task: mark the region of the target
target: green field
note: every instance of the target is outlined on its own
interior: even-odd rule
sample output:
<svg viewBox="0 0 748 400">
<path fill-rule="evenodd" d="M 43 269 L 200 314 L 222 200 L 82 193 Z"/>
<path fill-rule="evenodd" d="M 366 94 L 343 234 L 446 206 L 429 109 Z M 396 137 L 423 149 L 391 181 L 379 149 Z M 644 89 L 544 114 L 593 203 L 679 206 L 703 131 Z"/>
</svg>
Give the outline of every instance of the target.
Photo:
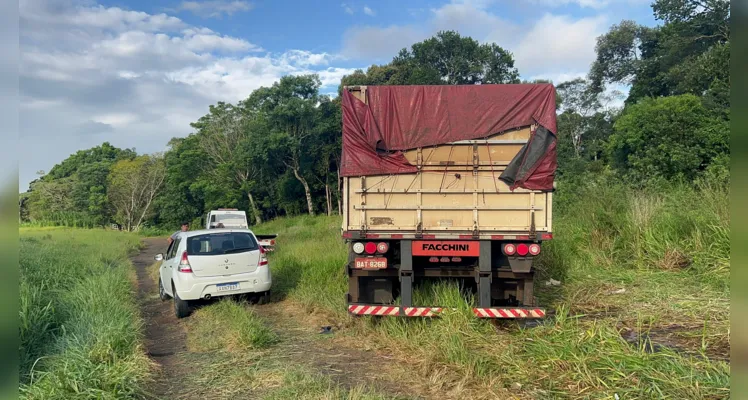
<svg viewBox="0 0 748 400">
<path fill-rule="evenodd" d="M 347 287 L 343 266 L 348 257 L 340 236 L 340 217 L 298 217 L 273 221 L 255 228 L 258 233 L 279 233 L 277 253 L 272 256 L 276 296 L 330 316 L 350 326 L 347 332 L 353 342 L 366 336 L 367 342 L 397 354 L 404 361 L 417 364 L 422 376 L 441 376 L 445 389 L 456 383 L 443 381 L 449 376 L 466 387 L 482 388 L 478 393 L 521 386 L 521 393 L 531 397 L 603 397 L 617 394 L 623 398 L 720 398 L 729 396 L 729 196 L 725 187 L 703 187 L 696 189 L 676 185 L 650 190 L 633 190 L 599 181 L 556 199 L 553 242 L 544 247 L 536 286 L 542 305 L 556 311 L 542 326 L 524 329 L 509 323 L 495 325 L 472 318 L 469 310 L 472 299 L 461 298 L 455 285 L 443 284 L 425 287 L 415 294 L 421 305 L 456 306 L 460 311 L 435 320 L 359 319 L 353 321 L 347 316 L 343 298 Z M 542 283 L 551 277 L 562 282 L 560 286 L 546 286 Z"/>
<path fill-rule="evenodd" d="M 138 249 L 139 239 L 135 235 L 99 230 L 79 230 L 60 228 L 22 228 L 20 234 L 20 355 L 20 397 L 28 399 L 106 399 L 139 397 L 151 374 L 153 366 L 142 347 L 141 322 L 134 292 L 134 273 L 127 258 L 129 253 Z"/>
<path fill-rule="evenodd" d="M 418 395 L 449 398 L 612 398 L 727 398 L 730 390 L 729 281 L 730 277 L 728 191 L 720 186 L 693 188 L 675 185 L 648 191 L 595 183 L 556 195 L 553 241 L 545 245 L 538 267 L 537 296 L 553 314 L 538 326 L 524 327 L 512 322 L 492 322 L 474 319 L 469 309 L 475 299 L 462 297 L 452 281 L 420 287 L 414 298 L 419 304 L 456 307 L 438 319 L 352 318 L 347 314 L 344 300 L 347 284 L 343 266 L 347 259 L 346 248 L 340 237 L 340 217 L 299 217 L 279 219 L 254 228 L 259 233 L 279 233 L 277 250 L 271 257 L 275 308 L 301 308 L 301 314 L 279 325 L 268 311 L 227 299 L 198 309 L 185 323 L 187 352 L 179 356 L 184 366 L 203 365 L 199 372 L 184 375 L 185 398 L 246 395 L 263 398 L 390 398 L 367 383 L 345 383 L 314 367 L 314 355 L 288 357 L 298 351 L 294 342 L 303 338 L 312 346 L 323 345 L 321 336 L 307 330 L 322 321 L 337 326 L 334 342 L 327 343 L 329 362 L 338 348 L 342 351 L 378 351 L 394 361 L 383 375 L 412 374 L 411 392 Z M 154 376 L 154 364 L 145 356 L 140 319 L 134 289 L 135 275 L 126 257 L 138 248 L 138 235 L 106 231 L 57 228 L 23 228 L 21 232 L 21 349 L 21 398 L 138 398 L 145 395 Z M 308 333 L 288 333 L 289 323 Z M 551 277 L 562 284 L 544 285 Z"/>
</svg>

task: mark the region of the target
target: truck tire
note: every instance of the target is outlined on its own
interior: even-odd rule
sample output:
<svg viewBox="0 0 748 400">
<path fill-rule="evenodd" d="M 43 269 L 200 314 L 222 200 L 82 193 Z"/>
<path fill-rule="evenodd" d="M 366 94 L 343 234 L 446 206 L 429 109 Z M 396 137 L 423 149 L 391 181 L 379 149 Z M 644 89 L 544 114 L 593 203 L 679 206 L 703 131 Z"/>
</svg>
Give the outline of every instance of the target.
<svg viewBox="0 0 748 400">
<path fill-rule="evenodd" d="M 178 319 L 187 317 L 190 313 L 190 309 L 188 301 L 180 299 L 174 286 L 172 285 L 174 297 L 173 295 L 175 314 Z"/>
</svg>

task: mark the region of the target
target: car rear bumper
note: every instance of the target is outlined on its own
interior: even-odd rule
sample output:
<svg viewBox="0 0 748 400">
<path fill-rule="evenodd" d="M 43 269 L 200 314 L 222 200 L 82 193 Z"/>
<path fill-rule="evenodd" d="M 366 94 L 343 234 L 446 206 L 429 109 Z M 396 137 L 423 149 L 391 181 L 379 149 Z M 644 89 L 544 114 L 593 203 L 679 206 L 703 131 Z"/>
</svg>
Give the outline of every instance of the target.
<svg viewBox="0 0 748 400">
<path fill-rule="evenodd" d="M 208 295 L 214 297 L 247 293 L 260 293 L 270 290 L 271 284 L 271 276 L 268 266 L 260 266 L 255 272 L 223 276 L 207 277 L 184 276 L 179 282 L 175 282 L 176 291 L 180 299 L 187 300 L 193 300 L 204 299 Z M 218 290 L 218 285 L 227 283 L 239 283 L 239 290 L 221 291 Z"/>
</svg>

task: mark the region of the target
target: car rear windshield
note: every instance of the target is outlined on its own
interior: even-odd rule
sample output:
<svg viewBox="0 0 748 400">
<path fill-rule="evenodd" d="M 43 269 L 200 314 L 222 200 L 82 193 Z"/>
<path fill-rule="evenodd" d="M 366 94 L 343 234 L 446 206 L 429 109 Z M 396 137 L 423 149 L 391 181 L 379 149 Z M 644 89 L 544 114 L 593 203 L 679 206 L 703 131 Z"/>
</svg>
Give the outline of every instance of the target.
<svg viewBox="0 0 748 400">
<path fill-rule="evenodd" d="M 216 255 L 245 252 L 259 249 L 258 245 L 253 236 L 248 233 L 236 232 L 222 232 L 220 233 L 212 233 L 189 237 L 187 240 L 187 249 L 188 255 Z"/>
</svg>

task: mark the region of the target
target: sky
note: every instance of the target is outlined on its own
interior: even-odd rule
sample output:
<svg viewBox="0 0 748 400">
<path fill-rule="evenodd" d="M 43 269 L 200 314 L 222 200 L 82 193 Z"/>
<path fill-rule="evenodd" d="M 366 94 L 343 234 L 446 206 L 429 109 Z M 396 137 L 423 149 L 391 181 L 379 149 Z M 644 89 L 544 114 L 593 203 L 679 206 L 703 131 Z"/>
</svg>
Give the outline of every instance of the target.
<svg viewBox="0 0 748 400">
<path fill-rule="evenodd" d="M 648 0 L 461 0 L 441 1 L 407 0 L 398 1 L 380 0 L 289 1 L 281 0 L 166 0 L 20 0 L 19 132 L 19 187 L 24 192 L 40 170 L 45 172 L 77 150 L 90 148 L 107 141 L 120 148 L 135 148 L 140 154 L 165 151 L 170 138 L 188 136 L 192 131 L 189 124 L 208 112 L 208 106 L 219 101 L 238 102 L 260 86 L 268 86 L 286 74 L 319 73 L 323 86 L 320 92 L 334 94 L 342 77 L 356 69 L 389 62 L 400 49 L 430 37 L 440 30 L 455 30 L 482 43 L 494 42 L 512 52 L 522 79 L 550 79 L 556 83 L 586 75 L 593 60 L 595 40 L 613 24 L 627 18 L 649 26 L 656 24 Z"/>
</svg>

